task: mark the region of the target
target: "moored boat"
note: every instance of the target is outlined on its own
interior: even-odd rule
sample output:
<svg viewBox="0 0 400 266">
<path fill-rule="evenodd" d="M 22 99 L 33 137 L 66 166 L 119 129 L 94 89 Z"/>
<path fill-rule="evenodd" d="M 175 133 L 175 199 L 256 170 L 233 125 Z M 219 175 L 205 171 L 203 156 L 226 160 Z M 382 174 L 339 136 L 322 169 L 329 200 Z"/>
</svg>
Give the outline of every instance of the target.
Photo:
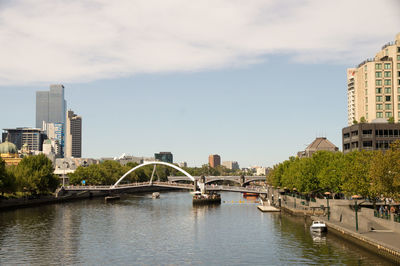
<svg viewBox="0 0 400 266">
<path fill-rule="evenodd" d="M 199 192 L 198 192 L 193 195 L 193 201 L 192 201 L 194 205 L 209 204 L 221 204 L 221 198 L 220 194 L 214 193 L 207 193 L 203 194 Z"/>
<path fill-rule="evenodd" d="M 321 221 L 313 221 L 312 225 L 310 226 L 310 230 L 313 232 L 321 233 L 323 232 L 327 232 L 327 227 L 325 223 Z"/>
<path fill-rule="evenodd" d="M 160 193 L 159 192 L 155 192 L 153 193 L 152 194 L 152 198 L 155 199 L 160 198 Z"/>
</svg>

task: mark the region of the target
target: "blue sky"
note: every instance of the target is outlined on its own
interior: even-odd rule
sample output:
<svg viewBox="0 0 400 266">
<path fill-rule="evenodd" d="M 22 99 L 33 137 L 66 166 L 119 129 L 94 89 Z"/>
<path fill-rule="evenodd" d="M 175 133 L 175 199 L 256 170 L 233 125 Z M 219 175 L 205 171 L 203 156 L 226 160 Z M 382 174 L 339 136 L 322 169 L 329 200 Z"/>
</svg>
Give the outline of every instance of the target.
<svg viewBox="0 0 400 266">
<path fill-rule="evenodd" d="M 158 1 L 106 1 L 98 0 L 76 1 L 27 1 L 0 3 L 0 14 L 3 19 L 0 24 L 1 61 L 0 68 L 0 92 L 3 99 L 0 120 L 1 128 L 35 125 L 35 91 L 48 89 L 49 84 L 62 83 L 66 87 L 67 106 L 83 117 L 83 155 L 87 157 L 114 157 L 124 153 L 140 156 L 150 156 L 159 151 L 172 151 L 176 162 L 187 161 L 190 166 L 205 164 L 210 153 L 220 154 L 223 160 L 235 160 L 243 167 L 251 165 L 271 166 L 302 150 L 317 136 L 326 136 L 341 149 L 341 128 L 347 124 L 346 70 L 368 57 L 373 57 L 383 44 L 392 40 L 400 30 L 400 22 L 397 12 L 399 5 L 397 1 L 356 1 L 352 3 L 337 1 L 334 6 L 324 1 L 283 1 L 255 1 L 248 4 L 244 1 L 216 1 L 205 4 L 179 0 L 163 1 L 161 8 Z M 361 19 L 375 13 L 378 6 L 387 8 L 386 16 L 382 18 L 380 27 L 374 27 L 375 23 L 366 21 L 364 27 L 353 31 L 354 15 Z M 135 16 L 125 11 L 134 10 Z M 53 21 L 61 13 L 59 21 Z"/>
</svg>

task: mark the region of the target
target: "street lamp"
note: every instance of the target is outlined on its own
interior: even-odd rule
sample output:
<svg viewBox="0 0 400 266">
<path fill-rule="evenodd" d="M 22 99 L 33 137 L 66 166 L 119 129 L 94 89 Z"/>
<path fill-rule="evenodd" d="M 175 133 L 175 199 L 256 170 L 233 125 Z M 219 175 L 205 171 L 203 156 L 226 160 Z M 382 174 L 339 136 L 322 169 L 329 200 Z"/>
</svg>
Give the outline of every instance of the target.
<svg viewBox="0 0 400 266">
<path fill-rule="evenodd" d="M 355 214 L 356 228 L 357 233 L 358 231 L 358 210 L 357 199 L 363 198 L 361 196 L 357 195 L 353 195 L 352 198 L 355 199 Z"/>
<path fill-rule="evenodd" d="M 325 192 L 324 195 L 326 196 L 327 202 L 327 210 L 328 222 L 330 219 L 330 213 L 329 200 L 329 196 L 332 194 L 329 192 Z"/>
</svg>

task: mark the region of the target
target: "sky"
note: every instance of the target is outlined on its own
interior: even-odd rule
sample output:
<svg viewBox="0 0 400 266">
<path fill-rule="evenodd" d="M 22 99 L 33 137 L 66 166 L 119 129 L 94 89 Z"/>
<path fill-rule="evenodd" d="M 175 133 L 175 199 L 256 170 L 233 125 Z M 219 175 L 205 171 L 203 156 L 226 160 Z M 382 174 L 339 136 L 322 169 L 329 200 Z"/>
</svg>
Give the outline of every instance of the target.
<svg viewBox="0 0 400 266">
<path fill-rule="evenodd" d="M 151 156 L 160 151 L 172 151 L 175 162 L 187 161 L 190 167 L 207 163 L 208 154 L 220 154 L 222 161 L 238 161 L 242 168 L 252 165 L 271 166 L 282 161 L 302 150 L 318 136 L 325 136 L 341 149 L 341 129 L 347 125 L 346 69 L 374 56 L 386 42 L 393 41 L 400 28 L 400 0 L 384 0 L 325 1 L 317 0 L 204 0 L 200 1 L 182 0 L 116 0 L 112 1 L 100 0 L 0 0 L 0 96 L 2 107 L 0 118 L 0 128 L 35 126 L 35 91 L 48 89 L 50 84 L 64 84 L 68 107 L 83 117 L 83 157 L 115 157 L 124 153 L 136 156 Z"/>
</svg>

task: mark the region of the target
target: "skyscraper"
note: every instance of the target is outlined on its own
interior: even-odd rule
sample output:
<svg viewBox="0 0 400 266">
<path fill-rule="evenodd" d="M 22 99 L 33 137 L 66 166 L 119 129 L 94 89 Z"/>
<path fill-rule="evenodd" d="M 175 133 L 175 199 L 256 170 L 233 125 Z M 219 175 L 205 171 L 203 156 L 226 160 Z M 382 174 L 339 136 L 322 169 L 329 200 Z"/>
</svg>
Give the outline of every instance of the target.
<svg viewBox="0 0 400 266">
<path fill-rule="evenodd" d="M 64 86 L 60 84 L 56 85 L 50 85 L 50 91 L 36 91 L 36 128 L 42 128 L 43 121 L 53 123 L 63 123 L 65 126 L 66 112 L 66 102 L 64 98 Z"/>
<path fill-rule="evenodd" d="M 367 123 L 377 118 L 389 119 L 393 118 L 395 122 L 400 122 L 400 32 L 396 37 L 395 41 L 390 42 L 384 45 L 374 58 L 368 59 L 359 64 L 356 68 L 347 69 L 347 80 L 348 84 L 347 88 L 348 100 L 348 125 L 352 125 L 354 120 L 359 121 L 363 118 Z"/>
<path fill-rule="evenodd" d="M 70 157 L 79 158 L 82 156 L 82 117 L 77 115 L 71 110 L 70 109 L 67 113 L 66 130 L 66 142 L 65 157 L 70 158 Z"/>
</svg>

